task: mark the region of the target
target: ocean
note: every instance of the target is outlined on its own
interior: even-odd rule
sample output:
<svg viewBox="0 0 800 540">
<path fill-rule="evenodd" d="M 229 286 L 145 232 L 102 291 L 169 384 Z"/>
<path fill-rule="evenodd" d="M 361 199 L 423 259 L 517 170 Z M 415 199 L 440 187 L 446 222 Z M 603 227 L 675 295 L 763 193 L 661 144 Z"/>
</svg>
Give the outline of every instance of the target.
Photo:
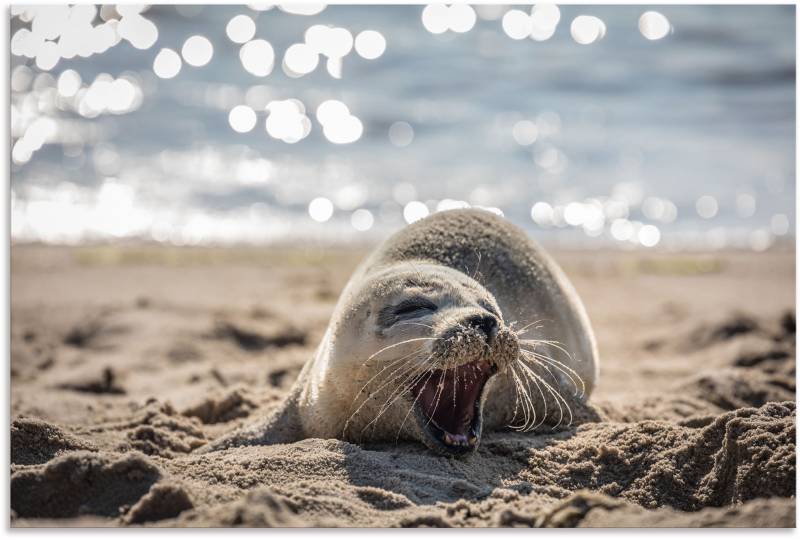
<svg viewBox="0 0 800 540">
<path fill-rule="evenodd" d="M 559 6 L 555 28 L 552 7 L 533 18 L 530 6 L 480 6 L 456 12 L 422 6 L 310 6 L 306 16 L 275 7 L 162 5 L 119 13 L 110 7 L 55 14 L 11 9 L 11 241 L 68 244 L 131 239 L 186 245 L 374 241 L 431 212 L 474 205 L 504 215 L 547 244 L 583 248 L 615 246 L 626 249 L 767 249 L 795 233 L 795 6 Z M 650 26 L 640 30 L 640 16 L 655 10 Z M 547 26 L 535 37 L 527 37 L 538 24 Z"/>
</svg>

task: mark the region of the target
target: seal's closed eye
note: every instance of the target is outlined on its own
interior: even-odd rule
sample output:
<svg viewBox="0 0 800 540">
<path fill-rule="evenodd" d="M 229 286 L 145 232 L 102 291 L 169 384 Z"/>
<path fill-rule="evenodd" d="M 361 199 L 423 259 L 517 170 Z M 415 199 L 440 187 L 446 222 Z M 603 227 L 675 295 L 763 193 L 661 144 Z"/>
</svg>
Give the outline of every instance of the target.
<svg viewBox="0 0 800 540">
<path fill-rule="evenodd" d="M 399 317 L 415 314 L 418 312 L 429 312 L 436 311 L 437 307 L 434 303 L 424 298 L 419 297 L 405 300 L 399 304 L 394 309 L 394 314 Z"/>
<path fill-rule="evenodd" d="M 406 299 L 395 305 L 391 305 L 386 307 L 379 313 L 378 320 L 382 326 L 388 327 L 398 322 L 423 316 L 437 310 L 438 306 L 426 298 L 422 297 L 415 297 Z"/>
</svg>

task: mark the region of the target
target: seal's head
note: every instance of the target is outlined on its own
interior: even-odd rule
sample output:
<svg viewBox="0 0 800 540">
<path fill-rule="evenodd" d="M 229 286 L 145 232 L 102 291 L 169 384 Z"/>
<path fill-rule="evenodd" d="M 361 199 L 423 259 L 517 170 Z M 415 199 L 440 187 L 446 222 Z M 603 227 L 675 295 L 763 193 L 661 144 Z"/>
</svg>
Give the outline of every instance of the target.
<svg viewBox="0 0 800 540">
<path fill-rule="evenodd" d="M 494 375 L 505 370 L 520 354 L 516 335 L 508 328 L 492 294 L 471 277 L 447 267 L 422 263 L 406 263 L 371 275 L 349 304 L 357 307 L 343 317 L 343 324 L 349 327 L 350 344 L 344 345 L 342 334 L 336 340 L 353 354 L 350 361 L 358 362 L 356 381 L 359 387 L 349 408 L 350 414 L 344 428 L 346 437 L 355 439 L 400 437 L 418 439 L 432 449 L 446 455 L 462 455 L 475 451 L 481 438 L 482 412 L 487 385 Z"/>
</svg>

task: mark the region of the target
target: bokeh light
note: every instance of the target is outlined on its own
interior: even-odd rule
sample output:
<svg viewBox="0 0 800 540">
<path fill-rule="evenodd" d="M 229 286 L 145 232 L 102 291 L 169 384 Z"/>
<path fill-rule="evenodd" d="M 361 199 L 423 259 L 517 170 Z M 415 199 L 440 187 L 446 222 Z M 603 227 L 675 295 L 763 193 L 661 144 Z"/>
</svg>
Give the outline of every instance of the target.
<svg viewBox="0 0 800 540">
<path fill-rule="evenodd" d="M 535 4 L 531 10 L 530 21 L 531 27 L 530 38 L 536 41 L 545 41 L 553 36 L 561 17 L 560 10 L 555 4 L 549 3 Z"/>
<path fill-rule="evenodd" d="M 736 198 L 736 206 L 738 215 L 742 218 L 748 218 L 753 216 L 756 211 L 756 199 L 751 193 L 739 193 Z"/>
<path fill-rule="evenodd" d="M 310 202 L 308 208 L 308 213 L 313 220 L 322 223 L 327 221 L 333 216 L 334 208 L 333 204 L 329 199 L 322 197 L 317 197 Z"/>
<path fill-rule="evenodd" d="M 513 138 L 520 146 L 529 146 L 536 142 L 538 135 L 538 127 L 533 121 L 527 120 L 520 120 L 514 124 L 512 131 Z"/>
<path fill-rule="evenodd" d="M 790 225 L 788 218 L 785 214 L 776 214 L 771 218 L 770 225 L 771 230 L 774 235 L 778 236 L 782 236 L 788 234 Z"/>
<path fill-rule="evenodd" d="M 430 4 L 423 9 L 421 17 L 424 28 L 433 34 L 441 34 L 449 30 L 458 33 L 463 33 L 467 32 L 473 28 L 476 22 L 477 18 L 475 11 L 472 7 L 466 4 L 455 4 L 451 5 L 437 4 Z"/>
<path fill-rule="evenodd" d="M 467 4 L 454 4 L 450 6 L 448 15 L 449 17 L 449 29 L 454 32 L 461 33 L 467 32 L 473 28 L 476 22 L 476 14 L 473 8 Z"/>
<path fill-rule="evenodd" d="M 553 209 L 551 205 L 545 202 L 541 201 L 534 204 L 531 209 L 531 218 L 536 224 L 542 227 L 550 227 L 553 223 Z"/>
<path fill-rule="evenodd" d="M 372 30 L 366 30 L 361 32 L 356 36 L 354 46 L 358 55 L 366 59 L 371 60 L 378 58 L 383 54 L 386 48 L 386 41 L 384 37 L 380 32 Z"/>
<path fill-rule="evenodd" d="M 639 17 L 638 27 L 642 35 L 649 40 L 659 40 L 667 36 L 673 30 L 669 21 L 662 13 L 654 11 L 647 11 Z"/>
<path fill-rule="evenodd" d="M 297 43 L 290 46 L 286 51 L 284 57 L 284 71 L 291 76 L 300 76 L 308 74 L 315 70 L 319 62 L 319 55 L 313 48 L 304 43 Z"/>
<path fill-rule="evenodd" d="M 271 101 L 266 107 L 268 114 L 265 125 L 267 133 L 272 137 L 281 140 L 286 143 L 293 144 L 308 136 L 311 130 L 311 124 L 309 119 L 305 114 L 305 107 L 299 100 L 293 99 Z"/>
<path fill-rule="evenodd" d="M 246 133 L 252 131 L 257 122 L 257 115 L 253 109 L 246 105 L 239 105 L 231 109 L 228 118 L 229 124 L 233 130 L 239 133 Z"/>
<path fill-rule="evenodd" d="M 594 43 L 604 37 L 606 33 L 606 25 L 602 20 L 595 16 L 581 15 L 572 20 L 570 31 L 573 38 L 577 43 L 584 45 Z"/>
<path fill-rule="evenodd" d="M 374 221 L 373 215 L 368 209 L 362 209 L 355 210 L 351 216 L 351 226 L 358 231 L 365 232 L 372 228 Z"/>
<path fill-rule="evenodd" d="M 321 13 L 326 7 L 326 5 L 322 3 L 315 3 L 309 2 L 307 3 L 279 4 L 279 9 L 287 13 L 296 15 L 311 16 Z"/>
<path fill-rule="evenodd" d="M 240 50 L 240 60 L 245 70 L 258 77 L 265 77 L 271 73 L 274 66 L 275 55 L 272 46 L 266 40 L 260 39 L 255 39 L 244 44 Z"/>
<path fill-rule="evenodd" d="M 403 209 L 403 216 L 407 224 L 410 224 L 423 218 L 429 215 L 430 211 L 424 202 L 414 200 L 407 203 Z"/>
<path fill-rule="evenodd" d="M 391 144 L 397 147 L 405 147 L 411 144 L 414 138 L 414 131 L 412 126 L 408 122 L 402 121 L 398 121 L 391 124 L 388 131 L 388 136 Z"/>
<path fill-rule="evenodd" d="M 638 235 L 639 242 L 645 247 L 654 247 L 660 242 L 661 234 L 658 228 L 653 225 L 650 224 L 642 226 L 639 230 Z"/>
<path fill-rule="evenodd" d="M 718 212 L 718 204 L 716 198 L 710 195 L 703 195 L 697 199 L 695 206 L 697 213 L 701 218 L 708 219 L 714 218 Z"/>
<path fill-rule="evenodd" d="M 317 119 L 323 126 L 323 135 L 331 142 L 337 144 L 348 144 L 357 141 L 361 136 L 363 132 L 363 126 L 360 120 L 356 117 L 350 114 L 349 108 L 343 103 L 337 100 L 326 100 L 317 107 L 316 114 Z"/>
<path fill-rule="evenodd" d="M 226 34 L 231 41 L 238 44 L 243 44 L 249 41 L 255 36 L 256 30 L 256 25 L 252 18 L 246 15 L 241 14 L 233 17 L 228 23 L 226 27 Z"/>
<path fill-rule="evenodd" d="M 164 48 L 159 51 L 154 60 L 153 67 L 154 73 L 159 77 L 165 79 L 169 79 L 177 76 L 181 69 L 182 63 L 181 57 L 175 50 Z"/>
<path fill-rule="evenodd" d="M 82 81 L 80 74 L 74 70 L 70 69 L 67 69 L 60 74 L 58 80 L 57 87 L 59 95 L 66 98 L 70 98 L 76 95 L 78 91 L 81 87 Z"/>
<path fill-rule="evenodd" d="M 511 9 L 503 16 L 502 23 L 502 27 L 507 36 L 516 40 L 521 40 L 530 36 L 533 29 L 533 23 L 530 16 L 524 11 L 517 9 Z"/>
<path fill-rule="evenodd" d="M 147 49 L 154 45 L 158 38 L 158 30 L 155 24 L 140 15 L 135 9 L 141 6 L 134 6 L 127 5 L 123 6 L 118 6 L 118 10 L 122 16 L 117 27 L 119 35 L 137 49 Z"/>
<path fill-rule="evenodd" d="M 184 60 L 187 64 L 196 67 L 202 67 L 209 63 L 213 55 L 213 45 L 205 36 L 195 35 L 190 37 L 184 42 L 181 53 Z"/>
</svg>

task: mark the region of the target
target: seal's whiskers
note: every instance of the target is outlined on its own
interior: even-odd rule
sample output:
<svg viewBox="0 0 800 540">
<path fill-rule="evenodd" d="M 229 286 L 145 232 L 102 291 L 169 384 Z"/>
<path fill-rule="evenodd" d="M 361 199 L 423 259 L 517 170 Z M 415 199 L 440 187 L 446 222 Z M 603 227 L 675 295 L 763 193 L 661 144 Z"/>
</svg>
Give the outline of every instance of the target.
<svg viewBox="0 0 800 540">
<path fill-rule="evenodd" d="M 518 365 L 522 367 L 524 373 L 535 381 L 542 384 L 553 397 L 559 409 L 559 419 L 554 428 L 560 426 L 563 420 L 564 412 L 562 404 L 566 407 L 570 419 L 569 420 L 568 425 L 572 423 L 573 416 L 570 406 L 563 396 L 540 376 L 533 371 L 531 367 L 524 362 L 520 362 Z"/>
<path fill-rule="evenodd" d="M 387 378 L 382 385 L 372 393 L 379 391 L 385 385 L 389 383 L 396 378 L 395 374 L 402 369 L 409 363 L 416 359 L 411 357 L 417 355 L 422 351 L 423 347 L 420 348 L 408 354 L 390 362 L 368 380 L 355 395 L 351 403 L 350 409 L 352 410 L 359 396 L 363 394 L 369 384 L 372 382 L 384 372 L 389 369 L 400 364 Z M 366 395 L 361 403 L 356 410 L 351 413 L 348 417 L 343 428 L 343 436 L 346 431 L 350 423 L 357 413 L 361 410 L 370 396 Z"/>
<path fill-rule="evenodd" d="M 367 424 L 362 428 L 361 433 L 363 436 L 364 431 L 371 426 L 376 426 L 378 420 L 389 408 L 396 400 L 402 396 L 420 380 L 427 374 L 429 379 L 434 372 L 427 369 L 427 363 L 431 361 L 433 354 L 419 365 L 409 371 L 409 374 L 401 385 L 391 392 L 389 396 L 381 407 L 377 415 Z"/>
<path fill-rule="evenodd" d="M 515 420 L 519 406 L 522 405 L 523 423 L 518 425 L 510 424 L 509 427 L 523 431 L 530 429 L 529 426 L 536 422 L 536 410 L 531 398 L 529 384 L 527 390 L 522 379 L 512 365 L 510 371 L 512 375 L 512 379 L 515 386 L 515 392 L 516 396 L 515 407 L 511 422 Z"/>
<path fill-rule="evenodd" d="M 414 338 L 402 341 L 385 347 L 370 356 L 362 365 L 366 364 L 375 357 L 380 354 L 387 350 L 409 343 L 419 341 L 434 341 L 442 339 L 437 337 L 421 337 L 419 338 Z"/>
<path fill-rule="evenodd" d="M 538 351 L 534 350 L 534 348 L 528 349 L 520 346 L 520 350 L 532 356 L 534 360 L 543 362 L 550 365 L 564 374 L 572 383 L 575 387 L 575 395 L 583 397 L 585 394 L 586 388 L 582 377 L 573 369 L 568 366 L 568 365 Z M 580 383 L 580 389 L 578 388 L 578 384 L 575 379 Z M 546 344 L 555 346 L 552 342 Z M 541 341 L 537 343 L 546 343 Z"/>
</svg>

